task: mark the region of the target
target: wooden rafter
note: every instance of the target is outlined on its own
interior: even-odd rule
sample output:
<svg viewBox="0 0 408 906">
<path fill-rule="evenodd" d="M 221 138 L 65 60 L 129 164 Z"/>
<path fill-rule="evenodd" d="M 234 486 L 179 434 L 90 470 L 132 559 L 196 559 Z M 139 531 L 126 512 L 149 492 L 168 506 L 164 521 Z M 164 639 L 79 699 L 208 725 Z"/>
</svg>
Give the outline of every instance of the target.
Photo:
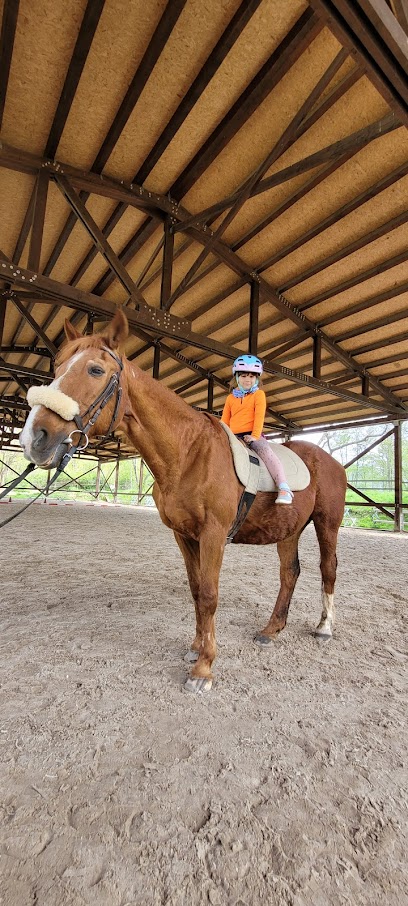
<svg viewBox="0 0 408 906">
<path fill-rule="evenodd" d="M 101 173 L 111 153 L 145 86 L 157 60 L 161 53 L 185 5 L 186 0 L 173 0 L 167 6 L 151 39 L 118 111 L 91 167 L 93 173 Z M 44 269 L 46 275 L 51 273 L 71 233 L 76 221 L 75 215 L 71 213 L 61 233 Z M 84 195 L 81 200 L 86 201 Z"/>
<path fill-rule="evenodd" d="M 320 150 L 309 155 L 297 162 L 260 181 L 254 189 L 250 197 L 255 196 L 298 176 L 305 172 L 330 161 L 338 161 L 344 155 L 350 153 L 354 154 L 379 137 L 400 127 L 400 123 L 393 114 L 389 114 L 372 124 L 364 127 L 346 138 L 339 140 Z M 238 200 L 239 192 L 235 193 L 186 220 L 179 228 L 184 230 L 191 225 L 195 226 L 217 216 L 230 207 Z"/>
<path fill-rule="evenodd" d="M 7 91 L 9 75 L 13 51 L 19 8 L 19 0 L 5 0 L 3 12 L 0 40 L 0 129 L 2 123 Z"/>
<path fill-rule="evenodd" d="M 352 48 L 368 71 L 371 80 L 390 106 L 404 122 L 408 125 L 408 81 L 397 67 L 395 54 L 388 51 L 391 46 L 395 47 L 396 27 L 400 26 L 394 16 L 392 21 L 382 22 L 382 35 L 378 33 L 369 18 L 361 10 L 359 4 L 349 0 L 309 0 L 309 4 L 327 24 L 343 46 Z M 397 38 L 399 59 L 405 63 L 408 55 L 403 29 L 399 27 L 400 31 Z M 370 13 L 373 8 L 372 3 Z"/>
<path fill-rule="evenodd" d="M 182 280 L 179 286 L 169 301 L 169 306 L 191 282 L 191 280 L 207 256 L 246 202 L 256 190 L 264 175 L 279 158 L 296 140 L 303 123 L 307 119 L 320 96 L 331 80 L 338 64 L 337 59 L 323 75 L 314 87 L 273 148 L 246 181 L 237 196 L 229 211 L 213 233 L 196 260 Z"/>
</svg>

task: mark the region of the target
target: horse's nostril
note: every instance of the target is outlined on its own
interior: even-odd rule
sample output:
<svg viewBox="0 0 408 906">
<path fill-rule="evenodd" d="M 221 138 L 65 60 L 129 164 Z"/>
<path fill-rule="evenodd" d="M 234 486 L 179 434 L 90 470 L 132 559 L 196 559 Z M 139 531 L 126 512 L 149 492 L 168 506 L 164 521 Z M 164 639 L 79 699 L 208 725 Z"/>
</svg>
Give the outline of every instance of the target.
<svg viewBox="0 0 408 906">
<path fill-rule="evenodd" d="M 37 448 L 37 449 L 42 446 L 47 437 L 47 431 L 44 429 L 38 429 L 35 434 L 35 436 L 33 442 L 33 447 Z"/>
</svg>

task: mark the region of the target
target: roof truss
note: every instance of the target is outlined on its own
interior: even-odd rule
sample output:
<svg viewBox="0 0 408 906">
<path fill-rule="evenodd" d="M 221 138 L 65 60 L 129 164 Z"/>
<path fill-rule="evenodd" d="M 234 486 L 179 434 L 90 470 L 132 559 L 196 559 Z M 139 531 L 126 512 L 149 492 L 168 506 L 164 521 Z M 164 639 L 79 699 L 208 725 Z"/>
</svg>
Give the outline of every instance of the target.
<svg viewBox="0 0 408 906">
<path fill-rule="evenodd" d="M 265 358 L 269 427 L 292 433 L 330 413 L 334 399 L 350 406 L 357 420 L 363 412 L 395 419 L 408 417 L 403 391 L 392 385 L 392 376 L 375 373 L 387 359 L 388 328 L 407 318 L 403 294 L 408 293 L 407 250 L 398 241 L 407 219 L 407 204 L 388 204 L 392 192 L 406 192 L 407 162 L 389 163 L 360 190 L 352 191 L 327 214 L 275 241 L 275 231 L 300 205 L 305 213 L 318 192 L 357 162 L 375 155 L 378 142 L 401 143 L 407 119 L 407 57 L 401 9 L 392 13 L 384 0 L 309 0 L 264 60 L 165 191 L 153 191 L 155 169 L 196 108 L 245 34 L 249 36 L 266 1 L 230 2 L 231 13 L 198 70 L 137 167 L 134 179 L 109 176 L 109 163 L 162 59 L 187 14 L 190 0 L 175 0 L 165 5 L 140 56 L 133 75 L 89 169 L 76 167 L 72 158 L 56 159 L 63 138 L 107 8 L 103 2 L 87 2 L 42 155 L 13 145 L 5 139 L 0 146 L 0 169 L 32 183 L 14 246 L 0 254 L 2 289 L 0 304 L 0 374 L 4 417 L 23 413 L 27 379 L 48 380 L 50 361 L 62 341 L 61 314 L 66 308 L 73 321 L 89 331 L 114 312 L 118 300 L 126 307 L 134 340 L 128 355 L 197 406 L 217 411 L 228 384 L 229 364 L 245 347 Z M 240 141 L 249 121 L 274 99 L 312 53 L 314 47 L 328 35 L 327 24 L 339 47 L 269 142 L 264 136 L 264 155 L 255 154 L 243 179 L 230 191 L 227 179 L 215 186 L 216 201 L 191 207 L 181 199 L 205 186 L 203 197 L 210 198 L 214 166 Z M 367 83 L 367 76 L 389 109 L 351 128 L 343 114 L 341 137 L 323 141 L 328 116 L 334 120 L 346 99 Z M 15 40 L 19 25 L 18 4 L 5 3 L 3 18 L 0 111 L 6 118 Z M 49 276 L 64 267 L 78 224 L 89 239 L 85 254 L 79 249 L 69 280 Z M 53 228 L 56 189 L 69 210 L 62 227 Z M 115 236 L 132 215 L 138 224 L 118 249 Z M 383 217 L 363 216 L 381 198 L 386 200 Z M 360 219 L 358 234 L 348 241 L 346 228 L 352 215 Z M 291 389 L 308 388 L 309 403 L 302 391 L 298 406 L 291 405 Z M 376 249 L 383 239 L 389 241 L 392 253 L 378 257 Z M 334 249 L 330 231 L 337 227 L 345 235 Z M 323 252 L 308 262 L 308 247 L 320 245 Z M 316 129 L 322 129 L 322 138 L 312 151 Z M 106 267 L 93 279 L 91 275 L 103 259 Z M 404 345 L 406 328 L 392 338 Z M 254 242 L 266 247 L 270 248 L 256 256 Z M 95 214 L 110 202 L 109 214 Z M 367 264 L 355 268 L 359 253 Z M 396 362 L 408 358 L 405 346 Z M 384 359 L 371 355 L 384 348 Z"/>
</svg>

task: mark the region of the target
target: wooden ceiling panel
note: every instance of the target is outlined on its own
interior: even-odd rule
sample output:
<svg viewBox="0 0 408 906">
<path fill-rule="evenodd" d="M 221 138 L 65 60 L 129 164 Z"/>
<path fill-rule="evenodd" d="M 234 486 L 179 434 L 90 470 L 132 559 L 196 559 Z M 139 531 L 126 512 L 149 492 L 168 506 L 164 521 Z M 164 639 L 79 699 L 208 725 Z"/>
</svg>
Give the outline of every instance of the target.
<svg viewBox="0 0 408 906">
<path fill-rule="evenodd" d="M 239 5 L 238 0 L 233 0 L 220 4 L 198 0 L 190 0 L 182 11 L 153 72 L 109 160 L 107 171 L 118 178 L 132 178 L 159 137 L 164 126 L 175 112 L 181 100 L 205 63 L 218 37 L 223 32 Z M 166 192 L 193 155 L 207 137 L 208 121 L 211 126 L 218 113 L 217 105 L 221 104 L 222 116 L 225 106 L 220 98 L 220 93 L 212 83 L 208 90 L 208 99 L 204 92 L 185 126 L 178 133 L 155 168 L 146 180 L 146 186 L 160 192 Z M 254 61 L 247 60 L 245 70 L 240 72 L 235 66 L 234 71 L 238 84 L 238 94 L 246 75 L 246 70 L 257 69 L 256 57 Z M 210 113 L 206 116 L 205 103 L 210 103 Z"/>
<path fill-rule="evenodd" d="M 165 0 L 154 0 L 148 3 L 129 3 L 123 0 L 105 3 L 101 17 L 58 149 L 58 157 L 62 160 L 75 160 L 76 166 L 89 170 L 105 138 L 107 130 L 114 119 L 155 29 L 166 6 Z M 132 168 L 130 160 L 126 172 L 119 177 L 132 179 Z M 137 141 L 137 132 L 133 132 L 133 139 Z M 35 7 L 31 12 L 35 18 Z"/>
<path fill-rule="evenodd" d="M 6 256 L 12 260 L 14 251 L 19 235 L 21 222 L 24 218 L 25 212 L 30 199 L 35 180 L 32 176 L 0 168 L 1 227 L 1 238 L 0 247 Z"/>
<path fill-rule="evenodd" d="M 199 98 L 196 104 L 147 180 L 147 186 L 164 186 L 160 191 L 165 191 L 204 144 L 244 91 L 261 70 L 276 49 L 307 8 L 307 4 L 300 0 L 284 6 L 277 0 L 265 0 L 254 13 L 249 22 L 214 75 L 209 85 Z M 192 212 L 206 205 L 206 178 L 203 185 L 199 182 L 184 200 Z M 200 28 L 201 14 L 196 18 L 196 27 Z M 218 163 L 214 163 L 216 177 L 218 179 Z M 212 192 L 208 203 L 215 201 Z M 225 193 L 221 184 L 222 198 Z M 211 13 L 208 22 L 214 17 Z M 198 47 L 201 42 L 201 36 L 198 40 Z"/>
<path fill-rule="evenodd" d="M 20 0 L 16 31 L 7 90 L 2 127 L 2 135 L 5 141 L 21 149 L 41 154 L 44 149 L 58 103 L 62 86 L 74 48 L 85 7 L 85 0 L 72 0 L 69 5 L 69 14 L 65 5 L 60 3 L 50 3 L 46 0 Z"/>
</svg>

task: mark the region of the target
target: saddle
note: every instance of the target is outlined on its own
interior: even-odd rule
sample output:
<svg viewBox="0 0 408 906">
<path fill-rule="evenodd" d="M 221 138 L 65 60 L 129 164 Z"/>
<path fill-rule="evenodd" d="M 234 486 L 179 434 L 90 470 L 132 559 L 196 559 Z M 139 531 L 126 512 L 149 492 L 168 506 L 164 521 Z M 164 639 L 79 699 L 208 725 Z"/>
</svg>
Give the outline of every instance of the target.
<svg viewBox="0 0 408 906">
<path fill-rule="evenodd" d="M 253 451 L 237 438 L 225 423 L 219 422 L 227 434 L 230 444 L 236 473 L 239 480 L 249 494 L 255 494 L 259 491 L 270 492 L 276 492 L 277 488 L 272 477 L 263 462 Z M 284 468 L 288 484 L 292 491 L 303 490 L 310 484 L 310 474 L 308 468 L 300 457 L 290 449 L 280 444 L 271 443 L 270 445 L 273 451 L 281 461 Z"/>
</svg>

